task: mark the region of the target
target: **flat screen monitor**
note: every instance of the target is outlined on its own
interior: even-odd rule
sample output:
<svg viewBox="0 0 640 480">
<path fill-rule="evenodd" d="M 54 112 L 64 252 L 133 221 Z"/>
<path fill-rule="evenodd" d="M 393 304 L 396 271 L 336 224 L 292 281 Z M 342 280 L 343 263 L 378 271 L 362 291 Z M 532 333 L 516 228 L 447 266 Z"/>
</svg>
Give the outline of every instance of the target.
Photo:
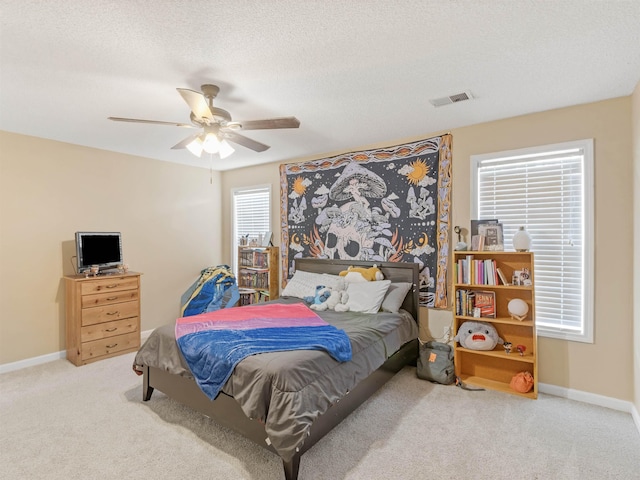
<svg viewBox="0 0 640 480">
<path fill-rule="evenodd" d="M 88 269 L 93 265 L 97 265 L 101 270 L 115 267 L 119 264 L 123 264 L 121 237 L 121 232 L 75 232 L 78 272 L 80 273 Z"/>
</svg>

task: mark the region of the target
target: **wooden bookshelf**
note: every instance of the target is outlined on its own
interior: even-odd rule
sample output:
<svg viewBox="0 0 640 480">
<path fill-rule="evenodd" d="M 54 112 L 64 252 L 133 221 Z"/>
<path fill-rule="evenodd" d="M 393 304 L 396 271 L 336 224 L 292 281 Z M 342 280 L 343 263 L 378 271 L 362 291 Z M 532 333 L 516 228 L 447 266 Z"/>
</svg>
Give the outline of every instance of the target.
<svg viewBox="0 0 640 480">
<path fill-rule="evenodd" d="M 237 281 L 241 297 L 239 305 L 247 305 L 275 299 L 279 297 L 279 247 L 239 247 L 238 252 L 238 266 Z"/>
<path fill-rule="evenodd" d="M 479 321 L 491 323 L 504 341 L 512 343 L 513 347 L 511 353 L 506 353 L 504 347 L 499 344 L 492 350 L 488 351 L 467 349 L 457 343 L 454 347 L 454 358 L 456 374 L 465 383 L 476 386 L 500 391 L 535 399 L 538 394 L 537 341 L 535 325 L 535 303 L 534 254 L 530 252 L 470 251 L 455 251 L 454 255 L 453 312 L 455 334 L 465 321 Z M 495 317 L 474 317 L 471 312 L 463 312 L 460 305 L 459 297 L 464 292 L 495 292 Z M 522 371 L 528 371 L 533 375 L 534 385 L 532 390 L 524 394 L 515 391 L 509 385 L 513 376 Z M 531 285 L 504 285 L 497 274 L 490 275 L 499 267 L 511 284 L 514 272 L 528 270 Z M 508 303 L 516 297 L 526 302 L 529 308 L 526 318 L 521 321 L 511 317 L 508 311 Z M 516 349 L 516 345 L 523 345 L 527 348 L 522 356 Z"/>
</svg>

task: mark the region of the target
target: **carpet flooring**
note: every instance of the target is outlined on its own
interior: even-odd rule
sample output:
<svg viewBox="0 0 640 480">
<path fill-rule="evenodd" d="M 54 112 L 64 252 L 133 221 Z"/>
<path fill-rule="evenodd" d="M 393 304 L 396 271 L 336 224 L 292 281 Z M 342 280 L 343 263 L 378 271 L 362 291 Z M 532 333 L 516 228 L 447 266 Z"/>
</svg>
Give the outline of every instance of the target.
<svg viewBox="0 0 640 480">
<path fill-rule="evenodd" d="M 442 479 L 640 479 L 640 436 L 630 414 L 547 395 L 531 400 L 492 391 L 470 392 L 451 386 L 436 385 L 415 378 L 415 368 L 407 367 L 302 457 L 299 480 Z M 0 375 L 0 479 L 194 479 L 283 480 L 282 465 L 278 457 L 156 391 L 149 402 L 141 402 L 141 379 L 131 371 L 132 353 L 81 367 L 60 360 Z"/>
</svg>

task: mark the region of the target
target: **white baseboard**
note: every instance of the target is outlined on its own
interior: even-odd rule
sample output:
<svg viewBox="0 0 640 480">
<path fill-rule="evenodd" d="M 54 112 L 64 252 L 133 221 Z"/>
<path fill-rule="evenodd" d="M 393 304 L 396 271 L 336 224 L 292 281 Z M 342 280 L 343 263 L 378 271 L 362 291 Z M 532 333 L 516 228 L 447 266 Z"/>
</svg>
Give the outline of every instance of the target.
<svg viewBox="0 0 640 480">
<path fill-rule="evenodd" d="M 635 405 L 631 402 L 582 391 L 575 390 L 548 384 L 540 383 L 538 385 L 539 392 L 560 397 L 595 405 L 620 411 L 631 414 L 632 418 L 639 433 L 640 433 L 640 415 Z"/>
<path fill-rule="evenodd" d="M 61 359 L 66 359 L 66 350 L 44 355 L 10 363 L 0 364 L 0 374 L 11 372 L 25 368 L 42 364 Z M 141 342 L 144 343 L 153 330 L 141 331 Z"/>
<path fill-rule="evenodd" d="M 538 383 L 539 392 L 586 403 L 604 407 L 628 413 L 632 413 L 633 406 L 632 402 L 617 399 L 587 392 L 575 390 L 548 384 Z"/>
<path fill-rule="evenodd" d="M 2 364 L 0 366 L 0 374 L 6 373 L 17 370 L 46 363 L 57 360 L 66 358 L 66 351 L 57 352 L 36 357 L 34 357 L 10 363 Z"/>
<path fill-rule="evenodd" d="M 637 429 L 640 434 L 640 414 L 638 410 L 635 405 L 632 407 L 632 411 L 631 413 L 635 423 Z"/>
</svg>

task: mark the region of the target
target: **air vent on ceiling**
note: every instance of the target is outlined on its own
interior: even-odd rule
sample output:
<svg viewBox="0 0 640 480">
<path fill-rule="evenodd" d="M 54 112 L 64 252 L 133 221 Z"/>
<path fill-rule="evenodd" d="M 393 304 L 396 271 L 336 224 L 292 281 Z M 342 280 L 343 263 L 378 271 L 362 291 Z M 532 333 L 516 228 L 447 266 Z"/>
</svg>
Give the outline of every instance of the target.
<svg viewBox="0 0 640 480">
<path fill-rule="evenodd" d="M 456 94 L 445 97 L 435 99 L 431 99 L 430 103 L 436 107 L 438 107 L 450 104 L 468 100 L 473 99 L 473 97 L 469 91 L 466 91 L 461 93 Z"/>
</svg>

